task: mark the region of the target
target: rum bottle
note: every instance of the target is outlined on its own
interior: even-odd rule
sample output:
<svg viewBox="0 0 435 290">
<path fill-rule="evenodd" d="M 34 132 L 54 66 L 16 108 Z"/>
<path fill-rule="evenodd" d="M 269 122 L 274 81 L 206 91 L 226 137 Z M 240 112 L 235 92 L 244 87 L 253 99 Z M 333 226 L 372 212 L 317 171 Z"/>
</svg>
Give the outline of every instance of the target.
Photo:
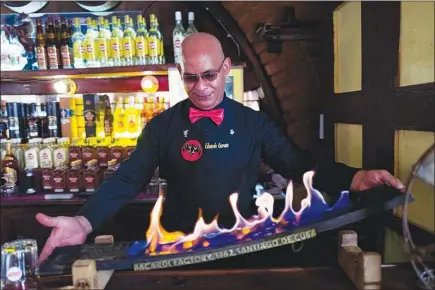
<svg viewBox="0 0 435 290">
<path fill-rule="evenodd" d="M 154 14 L 150 14 L 150 27 L 148 35 L 148 40 L 149 50 L 148 48 L 149 56 L 149 64 L 154 65 L 159 64 L 159 58 L 161 46 L 160 41 L 159 33 L 157 29 L 157 22 L 156 18 Z"/>
<path fill-rule="evenodd" d="M 110 38 L 110 42 L 111 58 L 114 66 L 121 66 L 122 64 L 122 55 L 123 57 L 121 46 L 121 38 L 119 36 L 121 32 L 121 28 L 118 25 L 118 20 L 116 16 L 112 16 L 112 32 Z"/>
<path fill-rule="evenodd" d="M 104 19 L 103 17 L 99 17 L 99 28 L 98 35 L 95 41 L 95 45 L 97 60 L 102 68 L 103 67 L 111 66 L 109 60 L 110 55 L 109 54 L 108 44 L 106 40 L 106 35 L 104 25 Z"/>
<path fill-rule="evenodd" d="M 116 97 L 116 106 L 113 115 L 113 126 L 114 138 L 119 138 L 124 136 L 126 130 L 126 126 L 124 121 L 124 112 L 122 100 L 122 97 Z"/>
<path fill-rule="evenodd" d="M 95 37 L 96 39 L 95 33 L 93 29 L 92 18 L 88 17 L 87 20 L 87 31 L 85 37 L 84 36 L 83 46 L 85 50 L 84 52 L 84 56 L 85 62 L 87 67 L 98 67 L 99 65 L 96 54 L 95 43 Z"/>
<path fill-rule="evenodd" d="M 57 47 L 57 42 L 53 23 L 51 18 L 49 18 L 47 27 L 48 31 L 46 31 L 47 35 L 47 38 L 46 43 L 47 49 L 48 65 L 49 69 L 58 69 L 59 67 L 59 58 L 60 60 L 58 45 Z"/>
<path fill-rule="evenodd" d="M 27 134 L 26 134 L 28 139 L 36 138 L 40 137 L 39 134 L 38 122 L 37 107 L 36 103 L 31 103 L 26 106 L 26 120 Z"/>
<path fill-rule="evenodd" d="M 113 133 L 113 124 L 114 118 L 112 112 L 109 95 L 108 97 L 106 94 L 105 98 L 105 102 L 104 121 L 104 129 L 105 137 L 112 137 Z"/>
<path fill-rule="evenodd" d="M 133 65 L 133 59 L 134 53 L 133 49 L 134 43 L 134 38 L 131 27 L 130 26 L 130 19 L 128 15 L 127 14 L 124 18 L 124 29 L 123 42 L 122 40 L 123 46 L 123 65 L 128 66 Z"/>
<path fill-rule="evenodd" d="M 66 172 L 65 168 L 63 164 L 58 164 L 52 172 L 52 184 L 53 192 L 58 193 L 65 192 L 67 188 L 67 179 Z"/>
<path fill-rule="evenodd" d="M 2 190 L 4 194 L 9 195 L 18 194 L 18 184 L 19 168 L 18 161 L 12 151 L 12 143 L 8 141 L 5 145 L 6 153 L 1 162 L 2 168 Z"/>
<path fill-rule="evenodd" d="M 194 33 L 197 33 L 198 31 L 194 23 L 194 12 L 189 12 L 188 15 L 188 28 L 186 32 L 187 36 L 188 36 Z"/>
<path fill-rule="evenodd" d="M 40 18 L 37 18 L 36 23 L 36 53 L 37 63 L 40 70 L 44 70 L 48 69 L 47 53 L 46 48 L 46 41 L 45 36 Z"/>
<path fill-rule="evenodd" d="M 148 34 L 146 26 L 146 22 L 142 15 L 139 14 L 137 17 L 137 22 L 138 28 L 136 33 L 136 37 L 135 41 L 136 45 L 136 52 L 135 59 L 136 65 L 145 65 L 147 64 L 148 56 Z"/>
<path fill-rule="evenodd" d="M 68 28 L 66 22 L 66 21 L 62 16 L 61 20 L 60 39 L 60 50 L 62 67 L 65 69 L 69 69 L 73 67 L 73 47 L 70 46 Z"/>
<path fill-rule="evenodd" d="M 84 56 L 85 50 L 83 44 L 85 36 L 83 34 L 81 30 L 81 25 L 80 20 L 77 16 L 74 20 L 73 29 L 73 33 L 71 37 L 72 38 L 73 46 L 73 57 L 74 67 L 77 68 L 83 68 L 85 67 L 84 60 Z"/>
<path fill-rule="evenodd" d="M 182 61 L 182 56 L 181 45 L 185 37 L 186 32 L 182 24 L 182 15 L 180 11 L 176 11 L 175 14 L 175 26 L 172 33 L 173 37 L 174 60 L 175 64 L 180 64 Z"/>
</svg>

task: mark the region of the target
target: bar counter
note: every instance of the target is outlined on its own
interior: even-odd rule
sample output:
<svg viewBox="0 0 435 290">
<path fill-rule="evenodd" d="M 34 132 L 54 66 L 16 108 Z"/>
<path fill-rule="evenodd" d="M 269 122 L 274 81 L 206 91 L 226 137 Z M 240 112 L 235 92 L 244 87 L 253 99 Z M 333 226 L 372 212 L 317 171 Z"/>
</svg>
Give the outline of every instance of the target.
<svg viewBox="0 0 435 290">
<path fill-rule="evenodd" d="M 199 289 L 208 290 L 234 290 L 247 289 L 251 290 L 270 289 L 278 289 L 313 290 L 320 289 L 351 290 L 356 288 L 339 267 L 314 267 L 312 268 L 282 268 L 260 269 L 214 270 L 180 270 L 137 272 L 130 271 L 124 272 L 115 272 L 109 281 L 105 289 L 110 290 L 126 289 L 133 290 L 139 289 L 168 290 L 183 288 L 193 290 Z M 410 265 L 404 263 L 403 265 L 387 266 L 382 267 L 382 290 L 411 290 L 416 289 L 416 277 Z M 55 277 L 48 277 L 41 279 L 42 289 L 47 290 L 63 288 L 67 289 L 74 289 L 66 286 L 71 285 L 71 276 L 59 276 Z"/>
</svg>

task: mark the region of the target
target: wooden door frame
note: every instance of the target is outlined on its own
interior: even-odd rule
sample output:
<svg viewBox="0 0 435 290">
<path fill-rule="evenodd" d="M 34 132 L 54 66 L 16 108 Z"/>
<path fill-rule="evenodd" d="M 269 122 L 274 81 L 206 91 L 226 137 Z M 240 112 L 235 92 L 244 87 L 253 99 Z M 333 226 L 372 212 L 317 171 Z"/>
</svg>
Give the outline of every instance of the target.
<svg viewBox="0 0 435 290">
<path fill-rule="evenodd" d="M 333 2 L 325 48 L 326 59 L 324 87 L 326 91 L 323 105 L 325 118 L 324 128 L 325 132 L 324 136 L 325 154 L 331 160 L 335 160 L 335 123 L 359 124 L 363 125 L 362 141 L 363 145 L 363 169 L 385 169 L 394 174 L 395 140 L 395 130 L 435 131 L 434 111 L 435 83 L 430 83 L 399 87 L 399 53 L 401 2 L 361 2 L 362 68 L 362 87 L 360 91 L 345 93 L 334 93 L 334 56 L 333 11 L 344 2 Z M 434 242 L 433 234 L 418 227 L 411 225 L 416 242 Z M 402 235 L 401 219 L 390 212 L 386 221 L 391 229 Z"/>
</svg>

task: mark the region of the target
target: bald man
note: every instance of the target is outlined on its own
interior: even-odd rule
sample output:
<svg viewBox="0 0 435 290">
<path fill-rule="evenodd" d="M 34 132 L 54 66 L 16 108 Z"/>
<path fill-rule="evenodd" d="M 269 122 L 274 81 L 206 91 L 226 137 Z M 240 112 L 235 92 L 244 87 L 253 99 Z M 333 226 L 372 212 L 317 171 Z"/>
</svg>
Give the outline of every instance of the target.
<svg viewBox="0 0 435 290">
<path fill-rule="evenodd" d="M 40 261 L 45 259 L 55 247 L 83 243 L 89 233 L 98 228 L 138 194 L 150 180 L 156 168 L 159 167 L 160 176 L 168 180 L 168 185 L 161 222 L 168 231 L 180 230 L 187 233 L 192 231 L 198 216 L 198 209 L 202 209 L 205 221 L 209 222 L 219 213 L 219 224 L 226 227 L 233 226 L 234 216 L 228 201 L 229 195 L 235 192 L 239 193 L 238 208 L 243 215 L 248 217 L 255 213 L 253 194 L 259 171 L 261 158 L 277 172 L 286 178 L 300 181 L 303 173 L 316 168 L 314 186 L 319 190 L 333 194 L 350 189 L 355 191 L 364 190 L 377 184 L 389 183 L 398 188 L 403 188 L 402 184 L 387 172 L 382 170 L 365 171 L 338 163 L 328 164 L 317 162 L 309 155 L 298 148 L 290 139 L 283 135 L 264 113 L 254 111 L 224 96 L 225 81 L 231 67 L 231 60 L 225 57 L 220 43 L 214 36 L 204 33 L 195 33 L 184 40 L 182 44 L 183 61 L 181 67 L 182 78 L 189 97 L 153 118 L 146 126 L 138 139 L 136 148 L 128 160 L 124 161 L 112 176 L 105 180 L 75 217 L 49 217 L 40 213 L 36 217 L 41 224 L 54 228 L 40 256 Z"/>
</svg>

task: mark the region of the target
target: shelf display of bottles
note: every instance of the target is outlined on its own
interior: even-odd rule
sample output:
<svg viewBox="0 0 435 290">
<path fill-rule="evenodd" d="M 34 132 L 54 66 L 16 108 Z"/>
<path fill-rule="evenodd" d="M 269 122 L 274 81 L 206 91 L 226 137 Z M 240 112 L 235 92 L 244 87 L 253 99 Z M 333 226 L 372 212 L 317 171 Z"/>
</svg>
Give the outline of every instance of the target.
<svg viewBox="0 0 435 290">
<path fill-rule="evenodd" d="M 36 18 L 36 28 L 35 47 L 37 66 L 40 70 L 97 67 L 127 66 L 136 65 L 157 65 L 166 63 L 166 57 L 164 49 L 164 37 L 160 31 L 158 17 L 154 14 L 149 15 L 149 28 L 147 24 L 147 20 L 144 16 L 139 14 L 135 19 L 128 14 L 123 17 L 113 16 L 106 18 L 100 15 L 97 19 L 86 17 L 86 27 L 83 34 L 81 18 L 66 19 L 65 17 L 55 20 L 50 15 L 44 23 L 40 18 Z M 176 11 L 176 22 L 173 34 L 173 39 L 175 63 L 179 63 L 180 50 L 182 41 L 187 35 L 197 32 L 194 22 L 194 12 L 188 12 L 189 21 L 188 30 L 184 29 L 181 23 L 181 12 Z"/>
<path fill-rule="evenodd" d="M 123 160 L 128 159 L 135 148 L 136 140 L 132 139 L 114 140 L 110 138 L 105 138 L 99 141 L 95 138 L 75 140 L 71 144 L 68 138 L 33 138 L 26 144 L 20 144 L 21 139 L 1 140 L 2 176 L 1 193 L 7 196 L 21 194 L 27 195 L 37 193 L 54 194 L 59 193 L 90 194 L 96 190 L 104 180 L 112 175 Z M 144 192 L 153 195 L 158 194 L 160 188 L 167 186 L 166 181 L 158 178 L 157 170 L 150 183 L 144 188 Z"/>
<path fill-rule="evenodd" d="M 123 96 L 119 95 L 113 96 L 92 94 L 78 95 L 67 98 L 48 98 L 48 101 L 40 102 L 38 98 L 35 103 L 6 102 L 2 99 L 0 113 L 0 139 L 13 139 L 20 138 L 24 144 L 33 138 L 67 137 L 71 140 L 95 137 L 100 139 L 108 137 L 117 139 L 128 138 L 137 138 L 149 120 L 170 106 L 164 96 L 153 93 L 142 93 Z"/>
</svg>

